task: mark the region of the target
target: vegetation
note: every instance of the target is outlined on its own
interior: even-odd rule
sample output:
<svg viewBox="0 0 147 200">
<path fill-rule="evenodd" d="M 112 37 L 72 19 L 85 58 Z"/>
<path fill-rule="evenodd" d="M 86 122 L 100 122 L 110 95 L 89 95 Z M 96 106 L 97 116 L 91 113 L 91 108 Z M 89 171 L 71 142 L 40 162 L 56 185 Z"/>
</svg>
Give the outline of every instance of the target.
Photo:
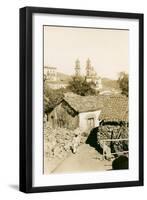
<svg viewBox="0 0 147 200">
<path fill-rule="evenodd" d="M 72 80 L 69 81 L 69 85 L 66 89 L 62 88 L 58 89 L 52 89 L 48 87 L 47 82 L 44 78 L 44 113 L 46 114 L 52 110 L 57 104 L 61 102 L 61 101 L 64 97 L 64 93 L 68 92 L 72 92 L 82 96 L 95 95 L 98 93 L 94 88 L 94 83 L 87 83 L 85 79 L 86 78 L 80 77 L 72 77 Z"/>
<path fill-rule="evenodd" d="M 127 96 L 128 98 L 128 74 L 124 73 L 126 72 L 121 72 L 118 79 L 119 86 L 122 92 L 122 94 Z"/>
<path fill-rule="evenodd" d="M 64 97 L 64 89 L 52 89 L 47 86 L 46 81 L 43 83 L 45 84 L 44 87 L 44 113 L 47 113 L 51 111 Z"/>
<path fill-rule="evenodd" d="M 117 80 L 112 80 L 108 78 L 102 78 L 102 82 L 103 90 L 113 90 L 111 89 L 119 90 L 119 84 Z"/>
<path fill-rule="evenodd" d="M 94 84 L 94 83 L 91 82 L 91 83 L 86 82 L 85 78 L 81 77 L 78 77 L 74 76 L 73 78 L 72 76 L 72 80 L 69 83 L 68 89 L 72 92 L 82 96 L 95 95 L 97 94 L 97 91 L 93 88 Z"/>
</svg>

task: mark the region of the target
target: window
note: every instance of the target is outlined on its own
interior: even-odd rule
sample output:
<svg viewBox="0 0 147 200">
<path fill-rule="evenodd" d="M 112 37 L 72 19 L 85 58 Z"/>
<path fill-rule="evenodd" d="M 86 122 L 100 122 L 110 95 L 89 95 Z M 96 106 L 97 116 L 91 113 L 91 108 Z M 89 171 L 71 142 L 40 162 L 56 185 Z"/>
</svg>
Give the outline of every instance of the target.
<svg viewBox="0 0 147 200">
<path fill-rule="evenodd" d="M 87 124 L 88 122 L 88 127 L 91 128 L 95 127 L 94 118 L 88 118 Z"/>
</svg>

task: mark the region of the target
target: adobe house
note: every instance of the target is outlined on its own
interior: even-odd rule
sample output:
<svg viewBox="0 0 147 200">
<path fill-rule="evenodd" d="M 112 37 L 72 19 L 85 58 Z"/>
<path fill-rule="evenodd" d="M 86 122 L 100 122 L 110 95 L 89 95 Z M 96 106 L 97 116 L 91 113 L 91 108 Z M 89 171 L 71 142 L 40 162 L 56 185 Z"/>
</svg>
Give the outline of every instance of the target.
<svg viewBox="0 0 147 200">
<path fill-rule="evenodd" d="M 98 97 L 94 96 L 80 96 L 76 95 L 78 96 L 65 97 L 48 115 L 48 121 L 50 121 L 52 128 L 61 127 L 74 130 L 74 129 L 79 128 L 83 131 L 89 130 L 95 127 L 99 126 L 99 116 L 101 112 L 102 106 L 102 104 Z"/>
</svg>

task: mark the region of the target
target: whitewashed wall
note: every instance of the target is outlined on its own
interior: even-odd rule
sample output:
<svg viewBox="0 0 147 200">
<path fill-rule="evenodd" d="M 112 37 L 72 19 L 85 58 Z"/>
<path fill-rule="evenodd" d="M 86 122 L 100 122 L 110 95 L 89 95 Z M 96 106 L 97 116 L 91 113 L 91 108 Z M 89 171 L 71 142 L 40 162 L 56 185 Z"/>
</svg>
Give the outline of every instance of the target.
<svg viewBox="0 0 147 200">
<path fill-rule="evenodd" d="M 88 127 L 88 126 L 87 122 L 88 118 L 94 118 L 95 127 L 98 126 L 99 126 L 99 116 L 101 111 L 99 109 L 98 111 L 84 112 L 79 114 L 79 126 L 81 130 L 86 131 Z"/>
</svg>

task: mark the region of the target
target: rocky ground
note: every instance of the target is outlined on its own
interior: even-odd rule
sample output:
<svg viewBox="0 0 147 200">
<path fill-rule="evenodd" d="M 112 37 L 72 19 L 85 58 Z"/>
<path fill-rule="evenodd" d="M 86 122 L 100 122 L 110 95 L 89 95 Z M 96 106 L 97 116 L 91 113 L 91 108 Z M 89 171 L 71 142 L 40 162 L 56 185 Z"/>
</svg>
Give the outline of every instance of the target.
<svg viewBox="0 0 147 200">
<path fill-rule="evenodd" d="M 101 154 L 98 153 L 94 148 L 87 144 L 85 144 L 86 138 L 87 140 L 87 135 L 86 133 L 82 133 L 79 129 L 74 130 L 74 131 L 66 129 L 60 128 L 54 129 L 50 128 L 49 124 L 46 123 L 44 127 L 44 172 L 45 174 L 54 173 L 59 173 L 78 172 L 91 171 L 100 170 L 104 170 L 111 169 L 111 161 L 102 161 L 101 158 Z M 76 146 L 77 150 L 77 151 L 74 155 L 73 151 L 75 140 L 74 140 L 76 135 L 80 135 L 80 138 Z"/>
<path fill-rule="evenodd" d="M 79 129 L 74 130 L 74 131 L 63 128 L 57 128 L 55 129 L 51 128 L 49 124 L 45 122 L 44 127 L 44 172 L 50 172 L 63 160 L 70 154 L 73 152 L 75 141 L 75 137 L 80 134 L 80 138 L 78 143 L 77 144 L 77 148 L 82 144 L 84 143 L 87 138 L 87 137 L 84 132 L 82 135 L 81 132 Z"/>
<path fill-rule="evenodd" d="M 58 165 L 52 172 L 53 173 L 66 173 L 81 172 L 79 173 L 86 172 L 91 172 L 98 171 L 111 170 L 112 168 L 112 161 L 104 160 L 101 159 L 101 156 L 94 148 L 87 144 L 82 144 L 78 149 L 77 153 L 75 154 L 71 154 Z"/>
</svg>

